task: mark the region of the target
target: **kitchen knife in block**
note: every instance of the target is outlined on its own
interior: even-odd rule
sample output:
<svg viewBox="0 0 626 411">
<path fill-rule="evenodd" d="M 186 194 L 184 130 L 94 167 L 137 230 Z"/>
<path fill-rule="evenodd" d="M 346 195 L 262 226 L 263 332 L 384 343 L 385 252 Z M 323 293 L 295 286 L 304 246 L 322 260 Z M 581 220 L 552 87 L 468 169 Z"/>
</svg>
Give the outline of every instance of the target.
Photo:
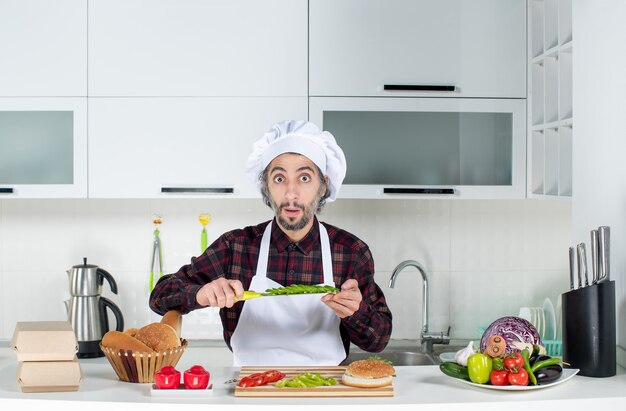
<svg viewBox="0 0 626 411">
<path fill-rule="evenodd" d="M 592 284 L 596 284 L 598 280 L 598 230 L 591 230 L 591 241 L 590 245 L 591 251 L 591 260 L 592 280 Z"/>
<path fill-rule="evenodd" d="M 585 243 L 581 243 L 577 245 L 578 269 L 578 288 L 583 287 L 583 277 L 585 278 L 585 282 L 584 286 L 588 286 L 587 274 L 586 253 Z"/>
<path fill-rule="evenodd" d="M 575 288 L 575 284 L 574 284 L 576 260 L 575 251 L 574 247 L 569 247 L 569 262 L 570 284 L 570 290 L 574 290 Z"/>
<path fill-rule="evenodd" d="M 598 282 L 605 282 L 610 280 L 610 228 L 607 226 L 602 226 L 598 228 L 598 269 L 599 267 L 598 276 Z"/>
</svg>

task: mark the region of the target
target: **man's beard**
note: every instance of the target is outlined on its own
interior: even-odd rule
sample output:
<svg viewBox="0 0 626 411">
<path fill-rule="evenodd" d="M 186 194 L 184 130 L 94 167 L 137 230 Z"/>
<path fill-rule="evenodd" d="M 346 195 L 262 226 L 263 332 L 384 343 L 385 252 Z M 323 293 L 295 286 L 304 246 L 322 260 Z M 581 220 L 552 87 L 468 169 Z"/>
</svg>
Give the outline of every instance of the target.
<svg viewBox="0 0 626 411">
<path fill-rule="evenodd" d="M 318 195 L 311 203 L 307 205 L 295 203 L 291 204 L 287 202 L 278 205 L 272 200 L 272 208 L 274 211 L 278 222 L 285 230 L 292 231 L 298 231 L 304 228 L 312 219 L 320 203 L 320 198 Z M 303 211 L 302 215 L 299 221 L 294 222 L 290 222 L 289 219 L 282 216 L 281 211 L 284 207 L 298 208 Z"/>
</svg>

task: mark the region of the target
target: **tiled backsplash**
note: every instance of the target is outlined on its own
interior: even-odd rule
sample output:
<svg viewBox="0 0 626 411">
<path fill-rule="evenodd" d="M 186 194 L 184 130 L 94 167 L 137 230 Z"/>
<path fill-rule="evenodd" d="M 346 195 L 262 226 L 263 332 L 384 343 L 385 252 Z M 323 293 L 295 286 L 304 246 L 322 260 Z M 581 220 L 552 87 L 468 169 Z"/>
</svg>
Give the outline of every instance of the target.
<svg viewBox="0 0 626 411">
<path fill-rule="evenodd" d="M 387 287 L 393 267 L 405 259 L 413 259 L 423 263 L 429 274 L 431 331 L 445 330 L 450 325 L 452 337 L 458 339 L 478 338 L 479 328 L 504 315 L 516 315 L 520 306 L 541 306 L 547 296 L 553 300 L 568 287 L 567 250 L 571 236 L 571 206 L 568 202 L 527 200 L 340 200 L 326 206 L 319 218 L 350 231 L 370 245 L 376 264 L 376 281 L 383 290 L 394 317 L 392 338 L 418 338 L 421 326 L 422 284 L 416 269 L 408 267 L 399 275 L 394 290 Z M 200 212 L 210 212 L 213 218 L 208 227 L 209 243 L 225 231 L 271 219 L 271 211 L 258 200 L 216 200 L 194 199 L 134 200 L 1 200 L 0 208 L 0 339 L 10 339 L 17 321 L 67 319 L 63 302 L 69 295 L 66 270 L 82 262 L 83 257 L 110 272 L 118 284 L 119 294 L 103 293 L 123 309 L 126 327 L 139 326 L 158 319 L 148 308 L 148 277 L 153 236 L 152 213 L 162 214 L 161 236 L 166 273 L 174 272 L 200 252 Z M 221 326 L 216 309 L 204 309 L 184 317 L 183 332 L 188 339 L 222 339 Z"/>
</svg>

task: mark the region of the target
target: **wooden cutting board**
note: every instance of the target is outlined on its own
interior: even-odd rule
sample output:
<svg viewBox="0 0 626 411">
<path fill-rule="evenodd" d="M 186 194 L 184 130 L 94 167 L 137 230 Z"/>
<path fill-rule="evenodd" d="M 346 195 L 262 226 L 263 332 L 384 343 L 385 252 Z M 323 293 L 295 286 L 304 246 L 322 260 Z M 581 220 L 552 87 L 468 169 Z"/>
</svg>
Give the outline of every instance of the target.
<svg viewBox="0 0 626 411">
<path fill-rule="evenodd" d="M 361 388 L 346 386 L 341 383 L 341 378 L 346 368 L 345 366 L 309 367 L 286 366 L 284 367 L 255 367 L 245 366 L 240 369 L 239 379 L 251 374 L 266 371 L 270 369 L 276 369 L 286 374 L 286 378 L 291 378 L 295 376 L 306 372 L 315 373 L 319 373 L 324 377 L 333 377 L 337 381 L 337 385 L 306 388 L 277 388 L 272 384 L 268 384 L 263 386 L 243 388 L 238 386 L 235 389 L 235 396 L 240 397 L 371 397 L 388 397 L 394 395 L 393 385 L 377 388 Z"/>
</svg>

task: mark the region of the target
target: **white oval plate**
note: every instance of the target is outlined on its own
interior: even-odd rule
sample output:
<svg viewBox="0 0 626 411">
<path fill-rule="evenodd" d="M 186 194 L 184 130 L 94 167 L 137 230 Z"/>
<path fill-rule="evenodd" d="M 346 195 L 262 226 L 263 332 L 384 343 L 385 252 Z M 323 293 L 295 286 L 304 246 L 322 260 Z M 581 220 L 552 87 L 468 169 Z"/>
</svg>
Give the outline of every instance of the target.
<svg viewBox="0 0 626 411">
<path fill-rule="evenodd" d="M 439 356 L 442 362 L 446 362 L 455 361 L 456 352 L 443 352 L 445 353 L 441 353 Z"/>
<path fill-rule="evenodd" d="M 512 385 L 500 386 L 496 386 L 488 384 L 479 384 L 475 383 L 465 380 L 453 377 L 449 377 L 457 381 L 477 387 L 482 388 L 495 390 L 514 391 L 525 391 L 532 390 L 541 389 L 553 386 L 558 385 L 570 379 L 579 372 L 579 369 L 563 369 L 563 373 L 559 379 L 550 383 L 540 385 L 526 386 L 518 386 Z"/>
<path fill-rule="evenodd" d="M 556 313 L 553 304 L 549 298 L 546 298 L 543 304 L 543 308 L 545 316 L 545 321 L 544 340 L 556 340 Z"/>
</svg>

